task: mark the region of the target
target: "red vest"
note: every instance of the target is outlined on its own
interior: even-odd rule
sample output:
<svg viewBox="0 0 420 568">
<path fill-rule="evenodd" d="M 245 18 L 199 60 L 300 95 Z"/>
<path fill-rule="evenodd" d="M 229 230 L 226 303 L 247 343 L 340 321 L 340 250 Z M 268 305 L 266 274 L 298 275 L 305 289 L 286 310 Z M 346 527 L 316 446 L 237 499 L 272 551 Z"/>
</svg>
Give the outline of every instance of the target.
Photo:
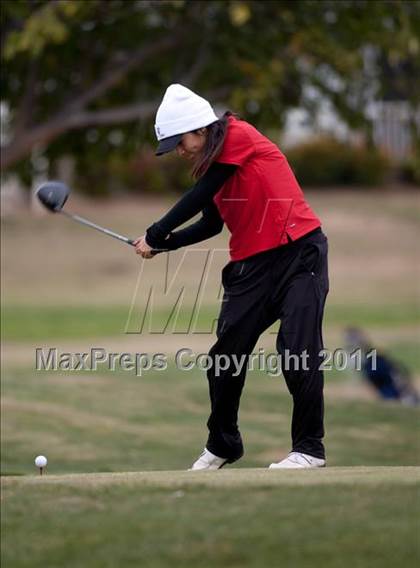
<svg viewBox="0 0 420 568">
<path fill-rule="evenodd" d="M 264 136 L 248 123 L 230 116 L 228 128 L 222 151 L 216 161 L 239 166 L 235 173 L 231 176 L 214 197 L 214 201 L 231 234 L 230 243 L 230 255 L 232 260 L 240 260 L 262 251 L 288 243 L 287 234 L 293 241 L 318 227 L 322 224 L 308 205 L 301 189 L 285 157 L 276 145 Z"/>
</svg>

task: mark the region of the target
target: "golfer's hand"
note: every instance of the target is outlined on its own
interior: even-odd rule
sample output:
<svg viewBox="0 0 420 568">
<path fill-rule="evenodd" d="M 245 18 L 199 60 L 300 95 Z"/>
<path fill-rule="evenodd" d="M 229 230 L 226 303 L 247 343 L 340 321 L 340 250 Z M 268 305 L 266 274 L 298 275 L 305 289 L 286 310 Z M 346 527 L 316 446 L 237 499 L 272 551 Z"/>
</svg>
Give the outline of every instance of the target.
<svg viewBox="0 0 420 568">
<path fill-rule="evenodd" d="M 140 255 L 144 258 L 149 259 L 154 257 L 154 254 L 152 252 L 152 248 L 147 244 L 145 240 L 145 236 L 142 236 L 135 240 L 134 243 L 136 254 Z"/>
</svg>

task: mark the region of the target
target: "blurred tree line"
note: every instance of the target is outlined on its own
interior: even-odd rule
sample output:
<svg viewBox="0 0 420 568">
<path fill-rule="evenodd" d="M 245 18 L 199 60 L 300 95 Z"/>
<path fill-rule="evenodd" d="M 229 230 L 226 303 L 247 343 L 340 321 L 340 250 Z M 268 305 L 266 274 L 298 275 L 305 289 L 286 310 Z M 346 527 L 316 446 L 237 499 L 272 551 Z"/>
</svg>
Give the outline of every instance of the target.
<svg viewBox="0 0 420 568">
<path fill-rule="evenodd" d="M 170 157 L 156 164 L 150 145 L 154 143 L 153 118 L 165 89 L 170 83 L 179 82 L 206 96 L 217 108 L 234 110 L 269 135 L 276 136 L 283 126 L 288 109 L 300 106 L 315 115 L 320 98 L 307 95 L 315 92 L 330 102 L 341 119 L 352 128 L 362 131 L 370 141 L 370 124 L 365 111 L 371 100 L 395 96 L 416 107 L 420 90 L 420 3 L 412 0 L 291 0 L 262 1 L 132 0 L 1 0 L 2 56 L 2 172 L 15 172 L 29 185 L 33 175 L 34 153 L 47 157 L 51 176 L 59 158 L 70 155 L 74 158 L 78 185 L 88 191 L 106 192 L 116 185 L 161 191 L 184 188 L 187 178 Z"/>
</svg>

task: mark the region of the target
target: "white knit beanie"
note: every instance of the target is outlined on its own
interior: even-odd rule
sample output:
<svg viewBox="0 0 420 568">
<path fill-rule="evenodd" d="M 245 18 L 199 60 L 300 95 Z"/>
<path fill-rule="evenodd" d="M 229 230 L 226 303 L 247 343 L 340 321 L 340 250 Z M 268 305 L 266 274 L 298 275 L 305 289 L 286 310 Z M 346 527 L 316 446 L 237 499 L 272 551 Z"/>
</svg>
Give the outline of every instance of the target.
<svg viewBox="0 0 420 568">
<path fill-rule="evenodd" d="M 209 102 L 189 89 L 179 84 L 172 84 L 167 89 L 156 114 L 155 127 L 156 136 L 159 142 L 174 137 L 172 141 L 175 145 L 170 148 L 171 144 L 159 144 L 156 154 L 161 154 L 175 148 L 180 139 L 180 135 L 200 128 L 205 127 L 218 120 Z"/>
</svg>

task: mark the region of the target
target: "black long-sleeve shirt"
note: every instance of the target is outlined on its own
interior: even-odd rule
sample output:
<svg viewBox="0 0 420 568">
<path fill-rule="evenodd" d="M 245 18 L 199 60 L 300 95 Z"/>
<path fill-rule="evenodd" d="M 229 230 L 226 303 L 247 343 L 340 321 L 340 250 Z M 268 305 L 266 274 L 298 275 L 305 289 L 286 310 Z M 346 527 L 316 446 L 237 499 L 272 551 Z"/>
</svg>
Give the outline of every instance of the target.
<svg viewBox="0 0 420 568">
<path fill-rule="evenodd" d="M 214 162 L 207 171 L 187 193 L 169 210 L 167 214 L 148 228 L 146 232 L 146 243 L 155 250 L 163 249 L 174 250 L 178 248 L 199 242 L 220 233 L 224 224 L 212 199 L 227 180 L 236 170 L 236 165 Z M 201 210 L 203 214 L 200 220 L 177 232 L 171 232 L 176 228 L 196 215 Z"/>
</svg>

